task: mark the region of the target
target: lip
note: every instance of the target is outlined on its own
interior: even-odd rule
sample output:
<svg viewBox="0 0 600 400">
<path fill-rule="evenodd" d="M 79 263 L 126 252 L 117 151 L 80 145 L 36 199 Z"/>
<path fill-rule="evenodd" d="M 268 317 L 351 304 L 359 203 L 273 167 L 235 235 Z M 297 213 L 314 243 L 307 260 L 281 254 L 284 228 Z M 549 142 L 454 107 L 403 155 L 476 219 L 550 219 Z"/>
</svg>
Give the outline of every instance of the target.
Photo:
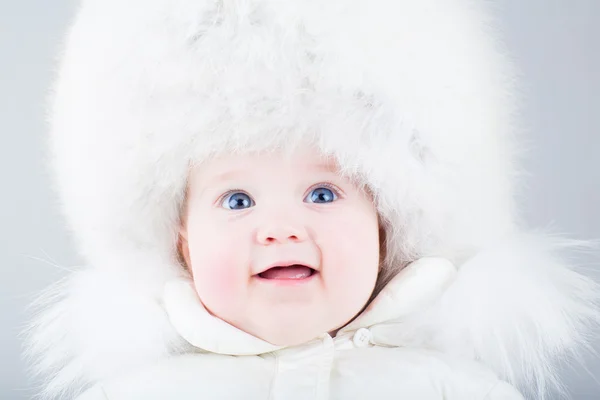
<svg viewBox="0 0 600 400">
<path fill-rule="evenodd" d="M 287 259 L 285 260 L 280 260 L 270 264 L 260 270 L 259 272 L 252 276 L 258 283 L 274 286 L 278 286 L 291 287 L 304 285 L 313 281 L 317 278 L 320 273 L 319 269 L 313 263 L 308 263 L 304 260 L 296 259 Z M 310 268 L 314 271 L 310 276 L 300 279 L 267 279 L 260 276 L 263 272 L 275 267 L 289 267 L 295 265 L 302 265 Z"/>
<path fill-rule="evenodd" d="M 288 267 L 294 265 L 300 265 L 305 266 L 311 268 L 315 272 L 310 276 L 313 276 L 320 271 L 313 264 L 309 263 L 299 260 L 287 260 L 285 261 L 278 261 L 273 263 L 262 269 L 253 276 L 255 276 L 260 278 L 260 274 L 272 268 L 279 267 Z M 309 278 L 304 278 L 307 279 Z"/>
<path fill-rule="evenodd" d="M 311 282 L 318 278 L 319 271 L 313 269 L 314 272 L 309 276 L 305 278 L 301 279 L 270 279 L 262 278 L 258 273 L 252 277 L 259 282 L 270 285 L 283 286 L 287 287 L 294 286 L 298 286 L 306 284 Z"/>
</svg>

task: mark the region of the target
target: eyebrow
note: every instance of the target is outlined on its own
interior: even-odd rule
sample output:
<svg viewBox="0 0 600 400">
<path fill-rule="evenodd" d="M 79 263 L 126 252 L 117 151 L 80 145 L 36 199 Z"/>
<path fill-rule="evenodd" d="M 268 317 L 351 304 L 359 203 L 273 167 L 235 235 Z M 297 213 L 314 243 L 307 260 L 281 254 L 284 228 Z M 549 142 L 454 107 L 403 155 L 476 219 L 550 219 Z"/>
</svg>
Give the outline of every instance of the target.
<svg viewBox="0 0 600 400">
<path fill-rule="evenodd" d="M 315 164 L 311 165 L 312 168 L 316 170 L 327 172 L 331 172 L 336 173 L 337 166 L 333 163 L 317 163 L 319 164 Z"/>
<path fill-rule="evenodd" d="M 231 180 L 237 176 L 243 174 L 243 170 L 237 169 L 233 169 L 231 170 L 227 170 L 214 175 L 207 180 L 207 183 L 219 182 L 224 181 Z"/>
<path fill-rule="evenodd" d="M 231 180 L 232 179 L 239 175 L 248 173 L 242 169 L 229 169 L 231 170 L 226 170 L 210 177 L 209 180 L 210 182 L 215 181 Z M 332 173 L 336 173 L 336 167 L 331 164 L 319 163 L 317 164 L 312 164 L 308 166 L 309 169 L 314 171 Z"/>
</svg>

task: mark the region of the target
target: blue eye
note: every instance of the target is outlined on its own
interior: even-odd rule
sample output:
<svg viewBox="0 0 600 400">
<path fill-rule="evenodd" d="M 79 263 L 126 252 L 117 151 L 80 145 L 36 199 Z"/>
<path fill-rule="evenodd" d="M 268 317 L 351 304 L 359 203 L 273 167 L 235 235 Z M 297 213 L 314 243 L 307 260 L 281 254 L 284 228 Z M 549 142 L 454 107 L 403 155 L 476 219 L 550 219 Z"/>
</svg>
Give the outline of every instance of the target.
<svg viewBox="0 0 600 400">
<path fill-rule="evenodd" d="M 247 194 L 240 192 L 235 192 L 228 195 L 223 199 L 222 206 L 227 209 L 236 210 L 240 210 L 248 208 L 254 206 L 254 202 Z"/>
<path fill-rule="evenodd" d="M 337 196 L 334 191 L 326 187 L 319 187 L 312 190 L 309 194 L 305 200 L 310 203 L 329 203 L 337 200 Z"/>
</svg>

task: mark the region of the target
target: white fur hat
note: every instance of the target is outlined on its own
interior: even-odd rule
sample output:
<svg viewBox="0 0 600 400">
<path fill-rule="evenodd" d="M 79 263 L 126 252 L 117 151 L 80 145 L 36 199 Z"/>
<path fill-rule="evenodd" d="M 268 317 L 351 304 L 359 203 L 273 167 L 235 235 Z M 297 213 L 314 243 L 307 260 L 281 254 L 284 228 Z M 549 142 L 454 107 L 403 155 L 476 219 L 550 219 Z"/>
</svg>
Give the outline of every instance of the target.
<svg viewBox="0 0 600 400">
<path fill-rule="evenodd" d="M 185 273 L 175 255 L 179 214 L 190 165 L 222 151 L 252 151 L 309 141 L 338 159 L 343 171 L 366 183 L 372 190 L 387 233 L 386 271 L 392 274 L 408 262 L 423 256 L 445 256 L 459 267 L 459 277 L 434 310 L 407 323 L 408 341 L 479 359 L 511 382 L 543 391 L 547 382 L 555 382 L 550 356 L 578 348 L 585 335 L 584 324 L 598 317 L 593 306 L 598 294 L 593 283 L 561 262 L 555 251 L 566 242 L 520 232 L 514 200 L 514 187 L 518 173 L 514 113 L 516 105 L 513 68 L 493 34 L 482 0 L 323 1 L 315 0 L 84 0 L 67 39 L 51 103 L 51 152 L 58 190 L 68 222 L 88 265 L 69 277 L 39 302 L 46 308 L 34 323 L 30 351 L 40 355 L 40 372 L 50 373 L 45 393 L 53 396 L 183 348 L 156 301 L 166 280 Z M 516 332 L 525 324 L 532 330 Z"/>
<path fill-rule="evenodd" d="M 69 36 L 57 86 L 52 113 L 52 146 L 59 189 L 68 219 L 82 245 L 84 255 L 95 264 L 116 268 L 164 269 L 172 260 L 180 205 L 190 163 L 219 151 L 249 150 L 309 140 L 339 158 L 343 170 L 365 180 L 376 195 L 381 215 L 389 222 L 389 252 L 407 261 L 425 254 L 442 255 L 456 261 L 515 229 L 512 187 L 514 145 L 512 136 L 513 74 L 498 45 L 490 38 L 488 24 L 475 1 L 386 1 L 125 1 L 86 1 Z M 128 260 L 132 253 L 148 257 L 155 266 Z"/>
</svg>

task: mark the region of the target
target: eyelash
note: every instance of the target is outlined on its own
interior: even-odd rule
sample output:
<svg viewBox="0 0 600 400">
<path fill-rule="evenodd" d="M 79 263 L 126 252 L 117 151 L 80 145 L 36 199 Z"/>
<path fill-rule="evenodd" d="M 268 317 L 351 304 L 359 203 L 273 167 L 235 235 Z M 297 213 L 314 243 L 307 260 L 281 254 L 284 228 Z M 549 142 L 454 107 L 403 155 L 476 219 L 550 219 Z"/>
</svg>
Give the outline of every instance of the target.
<svg viewBox="0 0 600 400">
<path fill-rule="evenodd" d="M 331 183 L 327 182 L 321 182 L 323 183 L 316 184 L 311 187 L 310 188 L 305 196 L 313 190 L 317 188 L 321 188 L 322 187 L 327 188 L 333 191 L 338 198 L 339 199 L 343 198 L 342 191 L 338 187 Z M 252 197 L 248 192 L 242 189 L 232 189 L 220 196 L 216 203 L 218 205 L 222 204 L 223 201 L 230 195 L 234 193 L 243 193 L 251 197 Z"/>
<path fill-rule="evenodd" d="M 333 191 L 338 198 L 342 198 L 341 190 L 336 186 L 328 182 L 325 182 L 314 185 L 308 190 L 308 193 L 317 188 L 321 188 L 322 187 L 327 188 Z"/>
</svg>

